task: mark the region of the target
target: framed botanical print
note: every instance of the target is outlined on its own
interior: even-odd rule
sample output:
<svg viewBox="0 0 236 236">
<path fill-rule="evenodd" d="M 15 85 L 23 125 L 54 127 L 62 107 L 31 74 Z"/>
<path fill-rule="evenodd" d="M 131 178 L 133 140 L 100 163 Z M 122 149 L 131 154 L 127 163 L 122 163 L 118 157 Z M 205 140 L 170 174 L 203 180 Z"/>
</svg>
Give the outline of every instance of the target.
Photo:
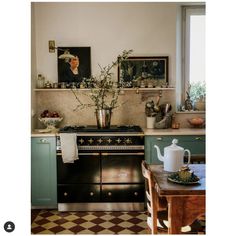
<svg viewBox="0 0 236 236">
<path fill-rule="evenodd" d="M 155 82 L 156 86 L 160 87 L 167 84 L 168 82 L 168 56 L 152 56 L 154 57 L 147 56 L 149 57 L 128 57 L 126 60 L 122 61 L 118 67 L 118 80 L 119 84 L 123 87 L 133 87 L 133 85 L 134 81 L 147 80 L 151 80 Z"/>
</svg>

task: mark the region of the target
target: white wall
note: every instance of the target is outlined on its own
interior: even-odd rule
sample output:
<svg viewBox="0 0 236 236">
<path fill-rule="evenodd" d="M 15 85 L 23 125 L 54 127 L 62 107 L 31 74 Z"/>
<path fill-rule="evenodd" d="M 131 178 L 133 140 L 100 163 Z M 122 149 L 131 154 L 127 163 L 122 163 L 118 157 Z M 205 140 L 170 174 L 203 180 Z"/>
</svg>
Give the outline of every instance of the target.
<svg viewBox="0 0 236 236">
<path fill-rule="evenodd" d="M 177 50 L 176 39 L 176 22 L 179 4 L 175 3 L 114 3 L 51 3 L 41 2 L 32 4 L 35 13 L 32 20 L 33 28 L 32 33 L 35 32 L 35 37 L 32 37 L 32 44 L 36 57 L 31 59 L 35 69 L 32 72 L 32 80 L 35 80 L 39 73 L 44 75 L 46 79 L 52 82 L 57 82 L 57 53 L 49 53 L 48 48 L 48 40 L 56 40 L 56 46 L 69 46 L 73 47 L 87 46 L 91 46 L 91 55 L 92 75 L 98 74 L 98 64 L 104 66 L 111 63 L 123 50 L 134 49 L 133 56 L 169 56 L 169 81 L 171 85 L 175 86 L 176 65 L 176 54 Z M 38 116 L 43 109 L 51 109 L 59 111 L 64 117 L 62 125 L 75 124 L 95 124 L 94 112 L 91 110 L 72 112 L 75 106 L 74 99 L 70 94 L 61 92 L 57 94 L 44 92 L 33 93 L 34 101 L 36 101 L 34 109 L 36 110 Z M 121 100 L 127 99 L 128 101 L 124 107 L 115 111 L 111 124 L 138 124 L 145 128 L 145 114 L 144 112 L 145 102 L 140 100 L 140 96 L 130 93 L 121 98 Z M 160 102 L 170 102 L 175 108 L 175 92 L 166 92 Z M 181 123 L 181 127 L 186 126 L 188 122 L 184 121 L 185 125 Z M 35 126 L 41 126 L 38 122 Z"/>
<path fill-rule="evenodd" d="M 105 66 L 115 59 L 118 54 L 125 49 L 134 49 L 133 55 L 141 56 L 158 55 L 166 55 L 170 57 L 169 76 L 174 86 L 175 75 L 176 33 L 176 4 L 166 3 L 44 3 L 33 3 L 35 10 L 36 53 L 37 57 L 37 73 L 41 73 L 50 81 L 57 81 L 57 53 L 48 53 L 48 40 L 55 40 L 57 46 L 91 46 L 91 56 L 92 74 L 98 73 L 98 63 Z"/>
</svg>

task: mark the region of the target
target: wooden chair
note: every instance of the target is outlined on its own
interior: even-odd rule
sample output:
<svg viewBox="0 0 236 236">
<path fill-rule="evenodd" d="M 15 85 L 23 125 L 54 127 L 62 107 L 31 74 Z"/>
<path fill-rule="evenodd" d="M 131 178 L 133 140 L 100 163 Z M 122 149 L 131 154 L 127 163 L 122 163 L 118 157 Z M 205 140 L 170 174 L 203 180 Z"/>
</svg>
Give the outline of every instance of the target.
<svg viewBox="0 0 236 236">
<path fill-rule="evenodd" d="M 148 229 L 151 234 L 156 234 L 159 232 L 167 232 L 168 228 L 168 206 L 166 198 L 160 197 L 158 195 L 154 185 L 153 177 L 151 172 L 148 168 L 146 162 L 143 160 L 141 164 L 142 169 L 142 173 L 145 179 L 146 188 L 147 206 L 148 215 L 147 220 Z M 195 234 L 201 231 L 202 233 L 202 226 L 198 220 L 196 220 L 189 226 L 185 226 L 181 228 L 182 233 L 193 234 Z"/>
</svg>

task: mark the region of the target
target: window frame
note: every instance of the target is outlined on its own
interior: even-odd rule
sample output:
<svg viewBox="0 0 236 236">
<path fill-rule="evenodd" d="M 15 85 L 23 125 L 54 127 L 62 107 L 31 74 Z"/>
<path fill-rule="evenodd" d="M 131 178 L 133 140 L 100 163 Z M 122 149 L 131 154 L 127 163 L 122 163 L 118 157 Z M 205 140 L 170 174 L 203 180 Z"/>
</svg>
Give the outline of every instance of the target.
<svg viewBox="0 0 236 236">
<path fill-rule="evenodd" d="M 190 72 L 189 74 L 190 68 L 190 16 L 193 15 L 205 15 L 205 5 L 193 5 L 191 6 L 182 6 L 182 80 L 183 82 L 181 87 L 182 93 L 181 100 L 183 104 L 186 98 L 186 94 L 189 90 L 190 80 Z"/>
</svg>

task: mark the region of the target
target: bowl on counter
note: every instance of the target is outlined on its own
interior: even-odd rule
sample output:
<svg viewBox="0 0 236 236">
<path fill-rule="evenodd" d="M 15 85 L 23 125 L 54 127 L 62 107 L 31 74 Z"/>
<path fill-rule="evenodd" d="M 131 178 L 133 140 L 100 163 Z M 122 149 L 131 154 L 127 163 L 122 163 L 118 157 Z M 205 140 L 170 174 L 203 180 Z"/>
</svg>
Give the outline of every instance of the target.
<svg viewBox="0 0 236 236">
<path fill-rule="evenodd" d="M 199 117 L 194 117 L 196 118 L 188 119 L 188 121 L 191 126 L 191 127 L 196 128 L 203 128 L 205 124 L 205 120 L 204 119 Z"/>
<path fill-rule="evenodd" d="M 39 117 L 39 119 L 38 117 L 39 121 L 43 123 L 46 127 L 46 129 L 50 130 L 55 129 L 56 129 L 56 128 L 63 119 L 62 117 L 43 117 L 45 118 Z"/>
</svg>

